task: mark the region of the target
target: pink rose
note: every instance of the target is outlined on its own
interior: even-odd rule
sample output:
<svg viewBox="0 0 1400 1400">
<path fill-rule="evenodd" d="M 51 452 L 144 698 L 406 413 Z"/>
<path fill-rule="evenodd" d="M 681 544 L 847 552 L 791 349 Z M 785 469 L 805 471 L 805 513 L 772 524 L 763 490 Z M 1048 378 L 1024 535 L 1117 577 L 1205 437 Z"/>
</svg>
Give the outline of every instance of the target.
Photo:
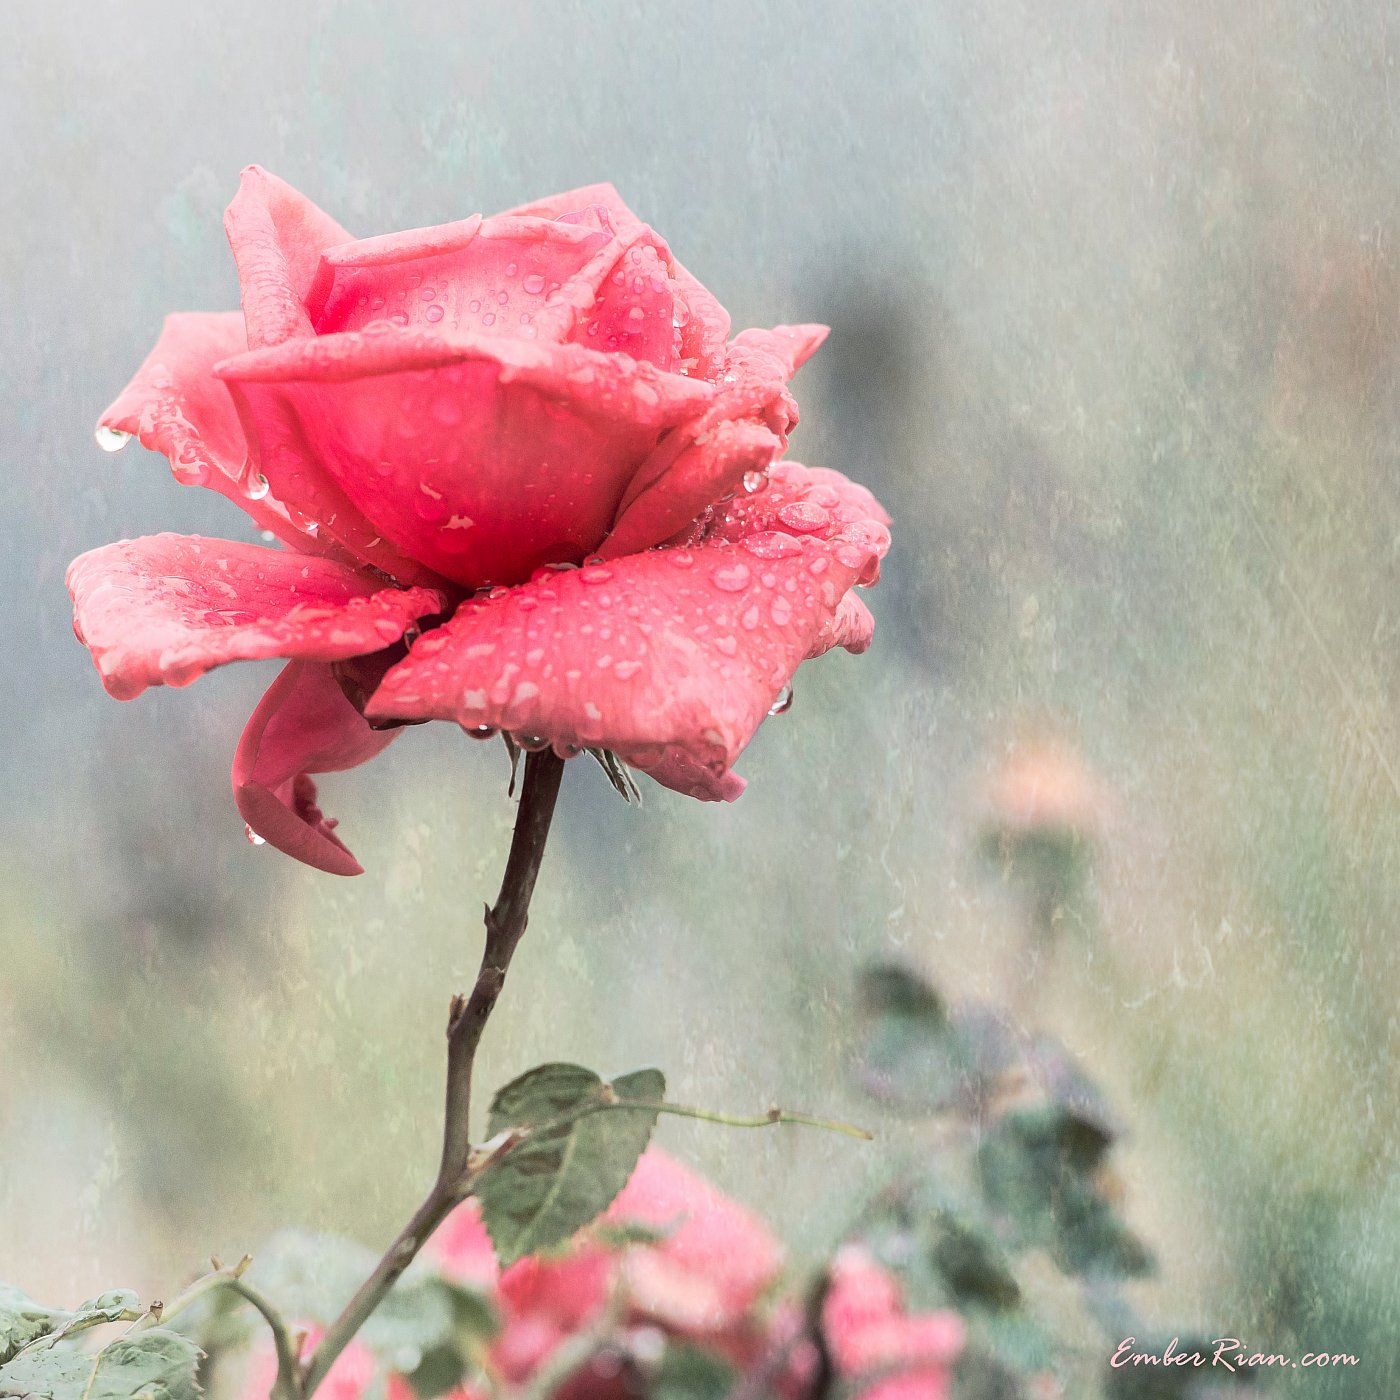
<svg viewBox="0 0 1400 1400">
<path fill-rule="evenodd" d="M 177 479 L 224 493 L 283 549 L 159 534 L 88 552 L 69 568 L 76 626 L 112 695 L 130 699 L 151 684 L 185 685 L 224 661 L 279 656 L 290 661 L 254 713 L 234 760 L 234 792 L 251 832 L 316 867 L 345 875 L 361 869 L 318 808 L 311 775 L 356 766 L 384 748 L 404 722 L 450 718 L 479 736 L 506 729 L 527 747 L 606 748 L 668 786 L 701 798 L 732 800 L 744 786 L 731 767 L 802 662 L 834 646 L 863 651 L 874 624 L 852 587 L 874 583 L 889 540 L 887 517 L 868 492 L 837 474 L 778 461 L 798 413 L 785 383 L 826 334 L 815 325 L 746 331 L 730 340 L 727 313 L 607 185 L 588 187 L 496 216 L 359 241 L 275 176 L 250 166 L 225 221 L 242 285 L 242 312 L 172 315 L 151 354 L 99 424 L 107 446 L 131 434 L 168 457 Z"/>
<path fill-rule="evenodd" d="M 618 1250 L 587 1239 L 566 1254 L 526 1258 L 499 1275 L 476 1201 L 469 1201 L 455 1211 L 430 1244 L 444 1275 L 495 1293 L 504 1325 L 493 1349 L 493 1364 L 516 1384 L 528 1378 L 565 1338 L 588 1326 L 602 1312 L 615 1287 L 624 1287 L 630 1319 L 731 1352 L 744 1352 L 752 1340 L 749 1313 L 778 1276 L 782 1262 L 781 1248 L 762 1221 L 660 1149 L 652 1146 L 641 1158 L 630 1180 L 602 1218 L 606 1224 L 637 1225 L 665 1232 L 661 1242 Z"/>
<path fill-rule="evenodd" d="M 823 1332 L 838 1376 L 856 1382 L 857 1400 L 945 1400 L 949 1393 L 954 1366 L 963 1349 L 966 1332 L 962 1319 L 950 1311 L 908 1315 L 897 1282 L 863 1248 L 848 1245 L 839 1252 L 830 1269 L 830 1284 L 822 1310 Z"/>
</svg>

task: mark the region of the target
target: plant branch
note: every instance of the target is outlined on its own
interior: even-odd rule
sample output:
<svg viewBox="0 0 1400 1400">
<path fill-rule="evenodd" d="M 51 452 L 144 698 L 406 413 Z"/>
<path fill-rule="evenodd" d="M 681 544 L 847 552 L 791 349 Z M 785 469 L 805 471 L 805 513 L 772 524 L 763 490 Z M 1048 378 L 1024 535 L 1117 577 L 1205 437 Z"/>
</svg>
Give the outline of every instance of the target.
<svg viewBox="0 0 1400 1400">
<path fill-rule="evenodd" d="M 438 1185 L 450 1192 L 464 1192 L 471 1151 L 469 1121 L 472 1070 L 480 1038 L 503 986 L 512 956 L 527 926 L 528 912 L 556 802 L 565 762 L 547 749 L 527 756 L 518 813 L 507 864 L 496 903 L 485 911 L 486 941 L 479 972 L 470 997 L 453 999 L 448 1026 L 448 1064 L 444 1140 Z"/>
<path fill-rule="evenodd" d="M 411 1263 L 430 1236 L 467 1194 L 473 1177 L 469 1119 L 472 1071 L 481 1036 L 501 991 L 512 956 L 526 928 L 529 909 L 563 773 L 564 761 L 548 749 L 527 755 L 517 816 L 507 863 L 496 903 L 485 910 L 486 941 L 476 981 L 469 997 L 454 996 L 448 1016 L 448 1057 L 443 1147 L 438 1175 L 430 1192 L 357 1292 L 324 1334 L 305 1367 L 294 1395 L 310 1397 L 323 1380 L 334 1362 Z"/>
</svg>

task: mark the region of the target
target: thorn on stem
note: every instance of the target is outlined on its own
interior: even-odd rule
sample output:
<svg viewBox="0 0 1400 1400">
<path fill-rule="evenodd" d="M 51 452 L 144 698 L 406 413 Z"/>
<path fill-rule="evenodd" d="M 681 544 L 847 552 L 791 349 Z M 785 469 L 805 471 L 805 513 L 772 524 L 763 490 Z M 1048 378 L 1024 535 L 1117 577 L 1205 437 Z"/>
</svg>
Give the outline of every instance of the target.
<svg viewBox="0 0 1400 1400">
<path fill-rule="evenodd" d="M 459 1023 L 465 1011 L 467 1004 L 467 998 L 462 993 L 454 993 L 450 1001 L 446 1035 L 451 1036 Z"/>
</svg>

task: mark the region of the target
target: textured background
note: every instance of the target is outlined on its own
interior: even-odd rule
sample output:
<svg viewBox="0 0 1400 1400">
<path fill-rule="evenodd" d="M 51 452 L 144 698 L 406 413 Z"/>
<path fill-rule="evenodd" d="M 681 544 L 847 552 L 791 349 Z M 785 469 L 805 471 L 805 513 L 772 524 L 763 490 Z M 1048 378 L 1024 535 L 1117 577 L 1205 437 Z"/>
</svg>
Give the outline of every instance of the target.
<svg viewBox="0 0 1400 1400">
<path fill-rule="evenodd" d="M 9 9 L 0 78 L 3 179 L 4 585 L 9 603 L 0 859 L 0 1276 L 61 1300 L 129 1281 L 160 1293 L 212 1250 L 234 1255 L 283 1222 L 346 1230 L 380 1243 L 405 1214 L 434 1162 L 442 1008 L 477 956 L 480 902 L 494 892 L 509 823 L 501 750 L 424 730 L 324 790 L 370 874 L 342 884 L 245 845 L 226 785 L 233 743 L 273 666 L 241 666 L 125 707 L 108 701 L 70 632 L 62 569 L 82 548 L 164 528 L 242 535 L 242 516 L 213 495 L 179 489 L 155 456 L 98 452 L 91 425 L 149 348 L 166 310 L 237 305 L 220 216 L 245 162 L 266 164 L 361 235 L 444 220 L 609 178 L 745 324 L 827 319 L 835 334 L 796 385 L 804 416 L 792 453 L 869 482 L 897 517 L 874 652 L 804 670 L 791 713 L 766 725 L 742 763 L 751 791 L 725 811 L 650 789 L 640 812 L 619 804 L 593 769 L 572 764 L 534 918 L 481 1066 L 492 1083 L 543 1057 L 578 1057 L 605 1070 L 658 1061 L 682 1098 L 745 1111 L 777 1101 L 861 1116 L 849 1086 L 851 972 L 869 955 L 898 952 L 960 992 L 1018 996 L 1023 1016 L 1060 1033 L 1109 1084 L 1129 1124 L 1129 1214 L 1163 1255 L 1149 1306 L 1217 1333 L 1363 1352 L 1357 1395 L 1385 1394 L 1397 1327 L 1400 742 L 1395 713 L 1400 566 L 1396 17 L 1383 2 L 862 4 L 368 4 L 46 3 Z M 977 793 L 1010 741 L 1030 730 L 1072 742 L 1108 790 L 1093 919 L 1072 930 L 1028 994 L 1018 906 L 975 858 Z M 663 1124 L 662 1139 L 771 1216 L 800 1252 L 827 1246 L 854 1191 L 913 1147 L 888 1126 L 879 1145 Z"/>
</svg>

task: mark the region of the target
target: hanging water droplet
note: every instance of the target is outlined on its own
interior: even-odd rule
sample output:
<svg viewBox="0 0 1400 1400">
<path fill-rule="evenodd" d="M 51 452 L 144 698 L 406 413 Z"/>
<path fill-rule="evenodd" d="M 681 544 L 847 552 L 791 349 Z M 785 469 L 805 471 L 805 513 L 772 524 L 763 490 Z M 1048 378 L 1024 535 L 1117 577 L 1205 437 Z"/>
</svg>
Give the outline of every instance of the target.
<svg viewBox="0 0 1400 1400">
<path fill-rule="evenodd" d="M 267 844 L 264 838 L 254 831 L 250 824 L 245 824 L 245 837 L 248 842 L 255 846 L 261 846 Z"/>
<path fill-rule="evenodd" d="M 768 714 L 774 716 L 783 714 L 791 707 L 794 697 L 794 690 L 791 683 L 786 683 L 769 709 Z"/>
<path fill-rule="evenodd" d="M 270 484 L 267 478 L 261 473 L 255 473 L 250 476 L 246 490 L 247 498 L 253 501 L 258 501 L 263 499 L 270 493 Z"/>
<path fill-rule="evenodd" d="M 760 492 L 768 485 L 768 477 L 766 472 L 758 470 L 750 470 L 743 475 L 742 484 L 746 493 L 753 494 Z"/>
<path fill-rule="evenodd" d="M 465 732 L 469 737 L 479 740 L 488 740 L 494 738 L 499 731 L 493 726 L 485 724 L 463 726 Z"/>
<path fill-rule="evenodd" d="M 106 452 L 113 453 L 121 450 L 131 440 L 132 434 L 102 425 L 96 429 L 95 438 L 99 447 Z"/>
<path fill-rule="evenodd" d="M 549 747 L 550 741 L 544 736 L 533 734 L 521 733 L 514 736 L 515 742 L 519 748 L 528 753 L 540 752 Z"/>
</svg>

